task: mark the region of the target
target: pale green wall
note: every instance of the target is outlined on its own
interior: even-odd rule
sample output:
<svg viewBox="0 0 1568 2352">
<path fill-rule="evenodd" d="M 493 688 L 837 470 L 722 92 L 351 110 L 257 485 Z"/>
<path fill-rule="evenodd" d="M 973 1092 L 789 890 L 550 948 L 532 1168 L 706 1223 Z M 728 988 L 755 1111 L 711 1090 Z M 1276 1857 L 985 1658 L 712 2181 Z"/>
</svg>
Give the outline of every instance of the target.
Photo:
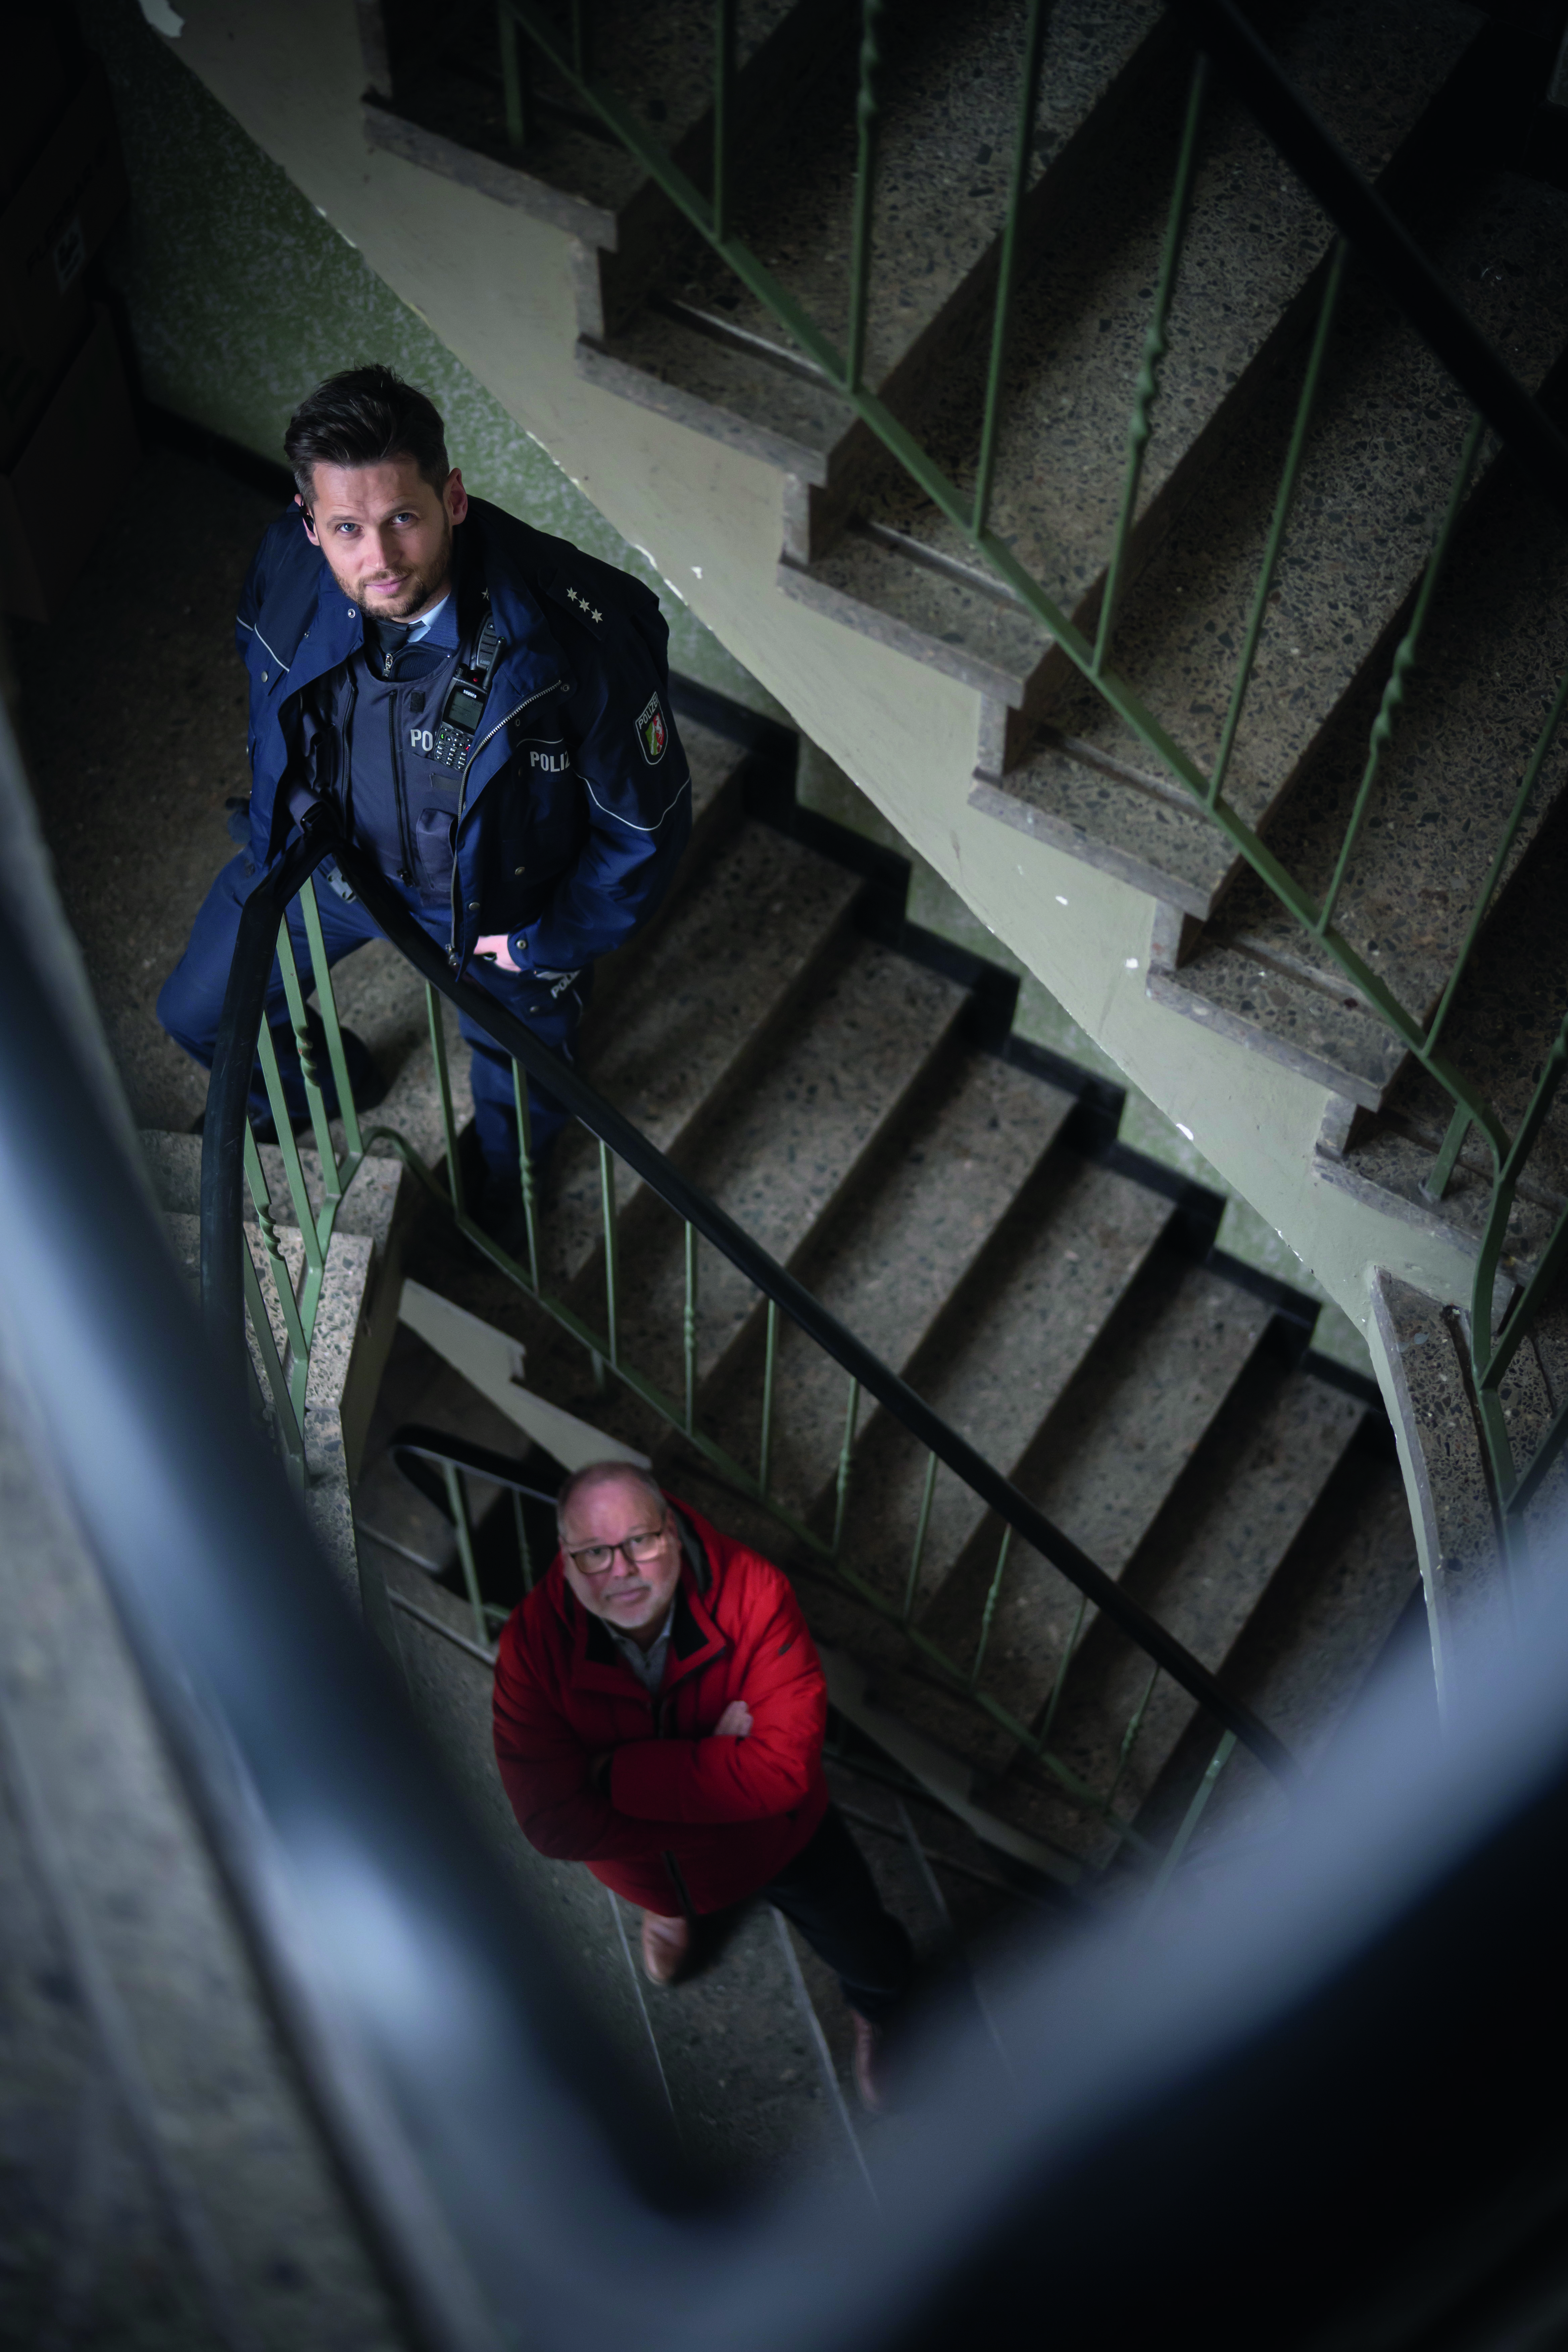
<svg viewBox="0 0 1568 2352">
<path fill-rule="evenodd" d="M 447 419 L 450 453 L 472 491 L 635 573 L 659 593 L 671 635 L 671 667 L 748 706 L 783 719 L 785 714 L 546 454 L 439 341 L 150 30 L 132 0 L 80 0 L 79 18 L 109 71 L 134 202 L 110 239 L 106 267 L 124 306 L 143 387 L 151 401 L 280 464 L 282 429 L 303 392 L 335 369 L 374 359 L 425 388 Z"/>
</svg>

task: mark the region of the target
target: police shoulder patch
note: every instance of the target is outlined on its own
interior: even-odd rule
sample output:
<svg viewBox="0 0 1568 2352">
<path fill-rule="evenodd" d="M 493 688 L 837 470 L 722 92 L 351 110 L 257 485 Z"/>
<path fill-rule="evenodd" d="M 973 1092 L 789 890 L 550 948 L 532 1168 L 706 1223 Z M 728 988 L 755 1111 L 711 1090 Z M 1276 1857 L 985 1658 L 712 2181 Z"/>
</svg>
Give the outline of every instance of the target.
<svg viewBox="0 0 1568 2352">
<path fill-rule="evenodd" d="M 646 761 L 650 764 L 657 764 L 665 752 L 668 741 L 668 733 L 659 696 L 656 690 L 636 721 L 638 740 Z"/>
</svg>

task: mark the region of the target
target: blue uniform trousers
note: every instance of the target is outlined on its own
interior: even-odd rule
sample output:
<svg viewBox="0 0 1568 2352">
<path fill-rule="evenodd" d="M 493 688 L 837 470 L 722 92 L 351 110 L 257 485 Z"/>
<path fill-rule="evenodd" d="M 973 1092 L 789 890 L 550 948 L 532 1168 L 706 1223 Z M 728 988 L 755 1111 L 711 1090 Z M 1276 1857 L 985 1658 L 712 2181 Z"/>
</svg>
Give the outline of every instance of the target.
<svg viewBox="0 0 1568 2352">
<path fill-rule="evenodd" d="M 220 871 L 196 917 L 185 952 L 160 992 L 156 1014 L 168 1034 L 205 1067 L 211 1067 L 237 929 L 253 866 L 242 854 Z M 473 1050 L 470 1071 L 477 1135 L 489 1171 L 502 1182 L 517 1180 L 520 1157 L 510 1058 L 462 1013 L 459 1032 Z M 567 1060 L 591 986 L 590 965 L 558 996 L 528 973 L 511 974 L 475 962 L 467 975 L 492 994 L 542 1042 Z M 360 901 L 345 901 L 318 871 L 316 895 L 329 963 L 334 965 L 356 948 L 382 935 Z M 289 1014 L 280 965 L 275 962 L 265 1007 L 291 1118 L 300 1118 L 308 1108 Z M 545 1154 L 568 1116 L 555 1097 L 529 1082 L 531 1135 L 536 1161 Z M 445 949 L 449 928 L 447 911 L 423 908 L 411 890 L 391 882 L 423 929 Z M 313 987 L 308 939 L 297 902 L 289 910 L 289 931 L 306 995 Z M 252 1118 L 266 1122 L 271 1116 L 258 1061 L 250 1095 Z M 365 1073 L 368 1058 L 350 1046 L 348 1066 L 351 1087 Z M 335 1107 L 335 1092 L 323 1053 L 318 1059 L 329 1107 Z"/>
</svg>

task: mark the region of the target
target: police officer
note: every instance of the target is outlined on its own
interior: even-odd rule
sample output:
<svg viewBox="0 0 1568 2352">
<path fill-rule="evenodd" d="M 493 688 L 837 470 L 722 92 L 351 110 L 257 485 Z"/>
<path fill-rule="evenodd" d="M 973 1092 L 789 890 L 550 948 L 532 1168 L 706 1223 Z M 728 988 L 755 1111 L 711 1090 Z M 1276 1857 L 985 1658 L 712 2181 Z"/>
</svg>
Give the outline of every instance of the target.
<svg viewBox="0 0 1568 2352">
<path fill-rule="evenodd" d="M 668 705 L 666 627 L 655 596 L 626 575 L 469 496 L 447 458 L 442 421 L 429 399 L 383 366 L 366 366 L 329 378 L 298 408 L 284 437 L 299 495 L 263 539 L 242 591 L 236 636 L 250 677 L 248 845 L 216 877 L 157 1004 L 163 1026 L 199 1062 L 210 1068 L 241 907 L 315 796 L 326 796 L 459 975 L 484 985 L 544 1043 L 569 1058 L 597 957 L 623 943 L 656 908 L 690 833 L 689 773 Z M 478 1137 L 489 1173 L 486 1222 L 501 1222 L 517 1202 L 519 1153 L 510 1059 L 466 1018 Z M 331 864 L 317 895 L 330 961 L 379 933 Z M 291 1118 L 303 1118 L 307 1101 L 278 967 L 266 1003 Z M 546 1151 L 565 1116 L 552 1097 L 530 1087 L 534 1157 Z M 345 1032 L 350 1082 L 362 1103 L 380 1088 L 363 1043 Z M 250 1093 L 252 1123 L 267 1133 L 270 1116 L 258 1072 Z M 302 918 L 289 920 L 300 968 L 310 969 Z"/>
</svg>

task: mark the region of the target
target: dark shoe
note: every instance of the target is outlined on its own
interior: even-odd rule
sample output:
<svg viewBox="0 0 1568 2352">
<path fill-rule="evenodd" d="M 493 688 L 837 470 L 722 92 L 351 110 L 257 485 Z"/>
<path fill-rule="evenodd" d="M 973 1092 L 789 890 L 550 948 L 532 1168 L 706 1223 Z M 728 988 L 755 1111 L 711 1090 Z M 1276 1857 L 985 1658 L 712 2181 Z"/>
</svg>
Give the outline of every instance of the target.
<svg viewBox="0 0 1568 2352">
<path fill-rule="evenodd" d="M 521 1263 L 527 1262 L 527 1228 L 518 1176 L 500 1177 L 492 1172 L 486 1176 L 478 1202 L 470 1213 L 484 1234 L 510 1256 Z"/>
<path fill-rule="evenodd" d="M 851 2014 L 855 2040 L 853 2067 L 855 2084 L 861 2105 L 871 2115 L 886 2114 L 889 2103 L 885 2079 L 884 2029 L 852 2010 Z"/>
<path fill-rule="evenodd" d="M 683 1917 L 669 1918 L 645 1910 L 641 1928 L 641 1956 L 646 1976 L 656 1985 L 667 1986 L 678 1980 L 689 1959 L 691 1939 L 690 1924 Z"/>
<path fill-rule="evenodd" d="M 488 1236 L 510 1255 L 523 1262 L 527 1253 L 527 1223 L 522 1202 L 520 1173 L 515 1168 L 505 1171 L 487 1170 L 473 1219 Z M 536 1151 L 532 1157 L 533 1184 L 536 1210 L 550 1155 L 549 1146 L 542 1153 Z"/>
<path fill-rule="evenodd" d="M 345 1026 L 341 1032 L 347 1072 L 356 1108 L 361 1112 L 374 1108 L 382 1103 L 389 1090 L 389 1082 L 380 1070 L 363 1039 Z"/>
</svg>

